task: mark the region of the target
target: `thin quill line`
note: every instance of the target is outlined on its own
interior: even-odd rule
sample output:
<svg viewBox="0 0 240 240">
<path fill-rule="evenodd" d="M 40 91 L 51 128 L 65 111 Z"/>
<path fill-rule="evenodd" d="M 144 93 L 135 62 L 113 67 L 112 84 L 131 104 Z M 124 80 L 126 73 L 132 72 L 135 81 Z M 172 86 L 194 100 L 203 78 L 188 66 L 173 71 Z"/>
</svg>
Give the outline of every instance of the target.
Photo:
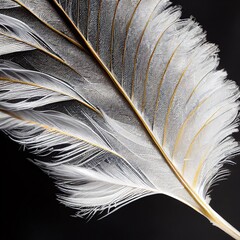
<svg viewBox="0 0 240 240">
<path fill-rule="evenodd" d="M 81 1 L 77 0 L 77 27 L 80 28 L 80 2 Z"/>
<path fill-rule="evenodd" d="M 135 79 L 137 63 L 137 59 L 139 52 L 140 47 L 145 33 L 154 15 L 155 11 L 159 5 L 162 1 L 163 0 L 160 0 L 156 5 L 152 11 L 146 23 L 145 24 L 144 28 L 140 36 L 140 39 L 137 45 L 137 46 L 134 58 L 134 65 L 132 77 L 132 83 L 131 98 L 133 101 L 134 95 L 134 91 Z"/>
<path fill-rule="evenodd" d="M 50 25 L 39 17 L 32 11 L 28 7 L 18 0 L 13 0 L 17 3 L 22 7 L 28 11 L 30 13 L 37 19 L 50 29 L 63 37 L 70 42 L 77 46 L 80 50 L 85 51 L 85 49 L 81 46 L 82 45 L 70 37 L 58 30 L 52 26 Z"/>
<path fill-rule="evenodd" d="M 162 146 L 164 147 L 165 143 L 166 145 L 167 134 L 169 118 L 171 112 L 174 99 L 175 96 L 179 86 L 188 69 L 192 62 L 191 60 L 184 70 L 181 75 L 176 85 L 170 100 L 170 103 L 169 103 L 167 111 L 165 120 L 164 125 L 163 137 Z"/>
<path fill-rule="evenodd" d="M 173 23 L 169 25 L 160 35 L 155 45 L 150 57 L 148 61 L 146 73 L 144 84 L 144 88 L 143 92 L 142 103 L 141 111 L 143 112 L 145 108 L 146 104 L 147 90 L 147 86 L 149 75 L 150 67 L 153 57 L 162 38 L 167 31 L 174 23 Z"/>
<path fill-rule="evenodd" d="M 99 45 L 100 47 L 99 43 L 100 39 L 99 40 L 100 30 L 100 26 L 101 28 L 100 24 L 101 14 L 102 4 L 102 0 L 100 0 L 98 11 L 97 26 L 97 35 L 96 40 L 97 42 L 96 51 L 99 55 Z"/>
<path fill-rule="evenodd" d="M 90 0 L 87 0 L 88 5 L 87 18 L 86 33 L 86 39 L 89 40 L 89 28 L 90 14 L 90 9 L 91 11 L 90 7 L 91 9 L 90 4 Z"/>
<path fill-rule="evenodd" d="M 155 104 L 154 112 L 153 116 L 152 125 L 152 130 L 154 127 L 157 115 L 158 108 L 160 100 L 161 94 L 161 89 L 165 76 L 170 65 L 177 51 L 182 43 L 183 42 L 179 43 L 177 47 L 174 50 L 169 60 L 168 61 L 163 73 L 160 79 L 157 91 L 158 92 Z"/>
<path fill-rule="evenodd" d="M 192 185 L 192 186 L 195 190 L 198 183 L 200 174 L 203 166 L 209 154 L 209 150 L 210 148 L 209 146 L 202 156 L 199 162 L 199 164 L 197 168 L 196 173 L 195 173 Z"/>
<path fill-rule="evenodd" d="M 20 80 L 16 79 L 12 79 L 3 77 L 0 77 L 0 81 L 8 81 L 8 82 L 20 84 L 27 85 L 43 89 L 48 90 L 50 91 L 59 93 L 59 94 L 67 96 L 81 103 L 92 110 L 98 113 L 102 113 L 101 112 L 92 106 L 83 101 L 81 101 L 81 100 L 77 98 L 60 91 L 54 90 L 53 89 L 42 86 L 35 83 L 28 82 L 24 82 Z"/>
<path fill-rule="evenodd" d="M 115 22 L 117 10 L 119 5 L 120 0 L 118 0 L 114 11 L 114 14 L 112 22 L 111 32 L 111 36 L 110 49 L 110 69 L 112 72 L 112 66 L 113 56 L 114 38 Z"/>
<path fill-rule="evenodd" d="M 36 45 L 34 45 L 28 42 L 26 42 L 18 38 L 14 37 L 13 36 L 1 33 L 0 34 L 1 35 L 2 35 L 8 38 L 10 38 L 25 44 L 33 48 L 33 49 L 37 49 L 48 55 L 52 58 L 58 61 L 66 66 L 76 73 L 80 76 L 82 77 L 80 73 L 78 72 L 66 62 L 66 61 L 52 53 L 45 49 Z"/>
<path fill-rule="evenodd" d="M 188 115 L 185 119 L 183 123 L 178 131 L 174 146 L 173 150 L 171 156 L 172 154 L 172 159 L 176 158 L 175 157 L 175 155 L 177 151 L 177 149 L 185 129 L 187 125 L 190 120 L 201 106 L 211 97 L 211 95 L 205 98 L 201 101 L 197 105 Z"/>
<path fill-rule="evenodd" d="M 218 119 L 218 117 L 223 115 L 229 111 L 229 109 L 226 111 L 220 114 L 219 116 L 215 117 L 215 115 L 224 107 L 222 107 L 220 108 L 212 114 L 204 124 L 198 131 L 193 138 L 187 150 L 186 155 L 185 155 L 183 164 L 182 173 L 184 175 L 187 163 L 192 151 L 192 149 L 196 141 L 199 136 L 207 127 L 208 126 L 214 121 L 217 119 Z"/>
<path fill-rule="evenodd" d="M 46 130 L 47 131 L 61 135 L 67 136 L 68 137 L 73 138 L 79 141 L 82 141 L 90 145 L 99 149 L 101 149 L 123 159 L 124 159 L 123 157 L 114 151 L 110 149 L 104 147 L 88 141 L 86 140 L 71 134 L 63 131 L 58 128 L 40 123 L 39 122 L 25 119 L 19 116 L 18 116 L 16 112 L 13 113 L 15 114 L 9 113 L 9 112 L 2 109 L 0 109 L 1 112 L 3 112 L 13 118 L 14 118 L 31 125 L 38 126 Z"/>
<path fill-rule="evenodd" d="M 188 104 L 190 100 L 200 85 L 203 81 L 212 71 L 211 69 L 209 72 L 204 75 L 194 88 L 186 102 L 186 104 Z"/>
<path fill-rule="evenodd" d="M 139 0 L 139 1 L 135 7 L 130 19 L 128 23 L 127 24 L 126 32 L 125 36 L 124 45 L 122 57 L 122 78 L 121 85 L 123 86 L 124 77 L 125 65 L 125 61 L 126 49 L 127 45 L 128 33 L 133 20 L 133 18 L 142 0 Z"/>
</svg>

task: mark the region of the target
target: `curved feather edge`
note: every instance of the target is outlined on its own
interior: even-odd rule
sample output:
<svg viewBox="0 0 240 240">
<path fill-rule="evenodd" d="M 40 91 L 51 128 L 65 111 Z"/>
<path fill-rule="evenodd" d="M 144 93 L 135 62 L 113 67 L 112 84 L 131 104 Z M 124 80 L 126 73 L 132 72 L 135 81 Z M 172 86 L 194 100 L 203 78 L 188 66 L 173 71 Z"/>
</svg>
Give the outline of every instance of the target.
<svg viewBox="0 0 240 240">
<path fill-rule="evenodd" d="M 1 9 L 9 9 L 13 8 L 20 7 L 19 5 L 11 0 L 1 0 L 0 5 L 1 3 L 0 8 Z"/>
<path fill-rule="evenodd" d="M 49 162 L 34 160 L 33 162 L 43 169 L 55 179 L 58 187 L 61 189 L 64 195 L 59 196 L 60 201 L 69 206 L 78 210 L 78 216 L 86 216 L 91 217 L 97 212 L 112 212 L 114 208 L 122 206 L 141 197 L 158 193 L 160 193 L 155 187 L 140 170 L 135 168 L 125 159 L 108 146 L 107 141 L 95 133 L 84 124 L 69 116 L 52 111 L 44 112 L 33 111 L 20 111 L 13 114 L 3 111 L 0 112 L 0 129 L 2 129 L 15 141 L 26 147 L 33 153 L 40 157 L 52 156 L 53 161 Z"/>
</svg>

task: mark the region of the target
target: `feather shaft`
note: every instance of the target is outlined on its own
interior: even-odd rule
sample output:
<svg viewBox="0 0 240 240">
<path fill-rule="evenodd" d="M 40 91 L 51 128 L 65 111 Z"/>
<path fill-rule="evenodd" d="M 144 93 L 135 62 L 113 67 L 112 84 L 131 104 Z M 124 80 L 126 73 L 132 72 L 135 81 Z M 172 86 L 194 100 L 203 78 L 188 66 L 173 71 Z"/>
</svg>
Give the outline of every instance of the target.
<svg viewBox="0 0 240 240">
<path fill-rule="evenodd" d="M 64 195 L 59 197 L 63 203 L 79 210 L 78 215 L 90 217 L 98 211 L 110 213 L 113 207 L 118 208 L 141 197 L 157 193 L 165 194 L 183 202 L 194 209 L 231 236 L 240 240 L 240 233 L 216 213 L 210 206 L 209 188 L 228 175 L 229 171 L 222 168 L 224 164 L 232 162 L 228 158 L 240 151 L 240 147 L 230 135 L 237 131 L 237 117 L 240 106 L 238 100 L 240 93 L 235 83 L 226 79 L 226 72 L 216 70 L 219 63 L 216 46 L 207 42 L 205 34 L 200 26 L 193 19 L 181 20 L 181 12 L 179 8 L 171 7 L 169 0 L 135 0 L 129 5 L 128 0 L 118 1 L 88 0 L 84 1 L 44 0 L 15 0 L 25 9 L 2 10 L 5 15 L 0 15 L 1 24 L 0 40 L 4 43 L 0 53 L 3 59 L 9 59 L 8 53 L 16 53 L 13 60 L 0 62 L 0 128 L 16 141 L 40 157 L 36 163 L 53 177 Z M 86 51 L 80 51 L 74 41 L 79 41 Z M 6 9 L 10 1 L 3 0 Z M 49 15 L 52 11 L 52 20 Z"/>
<path fill-rule="evenodd" d="M 14 0 L 11 2 L 16 2 L 16 4 L 12 6 L 20 6 L 27 10 L 30 13 L 37 19 L 45 25 L 50 29 L 60 35 L 65 38 L 70 42 L 77 46 L 78 47 L 80 48 L 78 49 L 84 50 L 83 46 L 81 44 L 71 37 L 70 37 L 62 32 L 56 28 L 54 27 L 46 21 L 45 21 L 41 18 L 28 7 L 20 0 Z"/>
<path fill-rule="evenodd" d="M 186 181 L 180 172 L 178 171 L 168 155 L 158 141 L 152 130 L 150 128 L 139 111 L 138 111 L 130 97 L 126 93 L 125 91 L 116 78 L 101 59 L 97 53 L 93 48 L 88 42 L 81 32 L 75 25 L 74 23 L 68 16 L 57 0 L 53 0 L 57 8 L 65 15 L 69 22 L 76 30 L 81 38 L 85 43 L 89 50 L 97 61 L 101 66 L 113 82 L 119 91 L 123 96 L 130 106 L 148 133 L 151 138 L 153 142 L 157 147 L 160 153 L 164 158 L 166 162 L 175 175 L 195 201 L 197 202 L 200 207 L 200 212 L 210 220 L 214 224 L 234 238 L 236 239 L 240 239 L 240 232 L 233 227 L 222 218 L 215 213 L 210 206 L 205 203 L 192 188 Z M 164 73 L 162 79 L 163 79 L 169 64 L 181 43 L 180 43 L 175 50 L 171 56 Z M 138 7 L 141 1 L 138 2 Z M 135 14 L 136 8 L 134 12 Z"/>
</svg>

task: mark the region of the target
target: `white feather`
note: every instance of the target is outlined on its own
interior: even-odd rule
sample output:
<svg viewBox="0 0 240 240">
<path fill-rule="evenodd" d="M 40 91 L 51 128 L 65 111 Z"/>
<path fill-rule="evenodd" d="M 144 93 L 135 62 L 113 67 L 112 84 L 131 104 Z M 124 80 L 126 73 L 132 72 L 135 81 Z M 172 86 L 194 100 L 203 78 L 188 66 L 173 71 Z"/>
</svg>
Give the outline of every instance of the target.
<svg viewBox="0 0 240 240">
<path fill-rule="evenodd" d="M 87 100 L 74 90 L 74 86 L 61 80 L 46 74 L 38 72 L 25 69 L 18 65 L 8 61 L 3 61 L 0 65 L 0 81 L 1 89 L 3 92 L 0 97 L 1 101 L 1 106 L 8 109 L 17 110 L 29 109 L 38 107 L 53 103 L 58 102 L 69 100 L 76 100 L 94 109 L 94 107 Z M 14 102 L 9 102 L 8 99 L 14 100 Z M 79 81 L 77 85 L 82 85 Z"/>
<path fill-rule="evenodd" d="M 1 43 L 0 48 L 0 55 L 8 54 L 9 53 L 25 51 L 31 50 L 37 48 L 37 49 L 41 49 L 45 51 L 53 53 L 52 49 L 48 46 L 48 44 L 39 37 L 38 34 L 27 25 L 21 21 L 18 20 L 14 18 L 1 14 L 0 15 L 0 39 Z"/>
<path fill-rule="evenodd" d="M 0 9 L 6 9 L 19 7 L 19 5 L 11 0 L 0 0 Z"/>
<path fill-rule="evenodd" d="M 30 14 L 40 20 L 41 24 L 27 18 L 39 30 L 39 34 L 22 22 L 11 17 L 0 15 L 1 37 L 3 44 L 0 50 L 0 54 L 19 52 L 22 58 L 16 57 L 18 62 L 23 63 L 24 67 L 5 61 L 0 64 L 1 83 L 0 88 L 0 128 L 6 132 L 15 140 L 40 156 L 41 160 L 36 162 L 53 177 L 65 194 L 59 198 L 66 204 L 79 210 L 79 216 L 91 215 L 98 211 L 113 210 L 143 196 L 160 193 L 168 195 L 185 203 L 208 218 L 213 223 L 235 238 L 240 239 L 240 233 L 227 223 L 211 209 L 209 191 L 214 184 L 229 173 L 222 166 L 230 161 L 230 157 L 239 152 L 239 146 L 230 135 L 237 130 L 237 119 L 239 108 L 239 90 L 235 83 L 228 80 L 225 72 L 217 69 L 219 63 L 217 46 L 207 43 L 203 29 L 192 19 L 180 20 L 180 8 L 170 7 L 169 0 L 115 1 L 86 1 L 53 1 L 57 10 L 61 12 L 68 20 L 70 27 L 74 28 L 86 49 L 77 50 L 78 44 L 55 29 L 56 25 L 49 27 L 49 19 L 43 16 L 47 8 L 30 8 L 31 4 L 40 4 L 36 1 L 21 1 Z M 47 55 L 43 57 L 33 49 L 39 49 Z M 48 39 L 45 31 L 54 31 Z M 28 70 L 24 68 L 36 69 L 43 71 Z M 24 63 L 21 58 L 29 59 Z M 44 7 L 49 2 L 44 0 Z M 42 161 L 47 156 L 51 159 Z M 69 72 L 65 73 L 66 67 Z"/>
</svg>

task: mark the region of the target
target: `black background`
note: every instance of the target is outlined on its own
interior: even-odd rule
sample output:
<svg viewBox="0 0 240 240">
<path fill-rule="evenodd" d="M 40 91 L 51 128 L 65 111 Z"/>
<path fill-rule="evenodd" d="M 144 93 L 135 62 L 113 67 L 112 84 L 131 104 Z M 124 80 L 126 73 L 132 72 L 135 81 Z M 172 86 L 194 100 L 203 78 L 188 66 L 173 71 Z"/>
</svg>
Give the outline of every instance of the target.
<svg viewBox="0 0 240 240">
<path fill-rule="evenodd" d="M 79 218 L 72 217 L 74 211 L 58 203 L 55 197 L 57 190 L 49 177 L 26 159 L 31 156 L 1 133 L 0 135 L 1 153 L 1 240 L 66 240 L 70 239 L 78 240 L 82 239 L 91 240 L 99 239 L 110 240 L 127 239 L 140 240 L 145 239 L 154 240 L 167 239 L 171 240 L 180 239 L 190 240 L 195 239 L 227 240 L 232 239 L 219 229 L 214 227 L 202 216 L 183 204 L 166 196 L 158 195 L 141 199 L 119 210 L 113 214 L 102 220 L 93 219 L 89 222 Z M 197 0 L 173 0 L 174 4 L 182 4 L 184 17 L 194 16 L 207 32 L 209 41 L 217 44 L 220 48 L 221 68 L 228 70 L 229 78 L 235 80 L 240 85 L 240 40 L 240 13 L 238 0 Z M 221 215 L 240 230 L 240 156 L 235 159 L 237 165 L 230 167 L 232 173 L 228 180 L 215 187 L 211 195 L 212 199 L 211 206 Z M 240 140 L 240 134 L 235 134 L 236 138 Z"/>
</svg>

